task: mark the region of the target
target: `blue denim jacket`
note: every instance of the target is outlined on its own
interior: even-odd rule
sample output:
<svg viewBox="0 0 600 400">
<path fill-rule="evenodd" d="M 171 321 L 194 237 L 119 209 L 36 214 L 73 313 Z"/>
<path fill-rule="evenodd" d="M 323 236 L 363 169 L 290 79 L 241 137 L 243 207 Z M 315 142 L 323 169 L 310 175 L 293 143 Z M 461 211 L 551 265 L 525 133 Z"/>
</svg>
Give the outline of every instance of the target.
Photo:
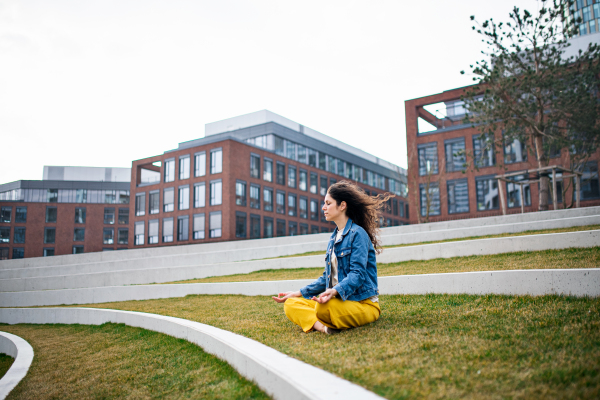
<svg viewBox="0 0 600 400">
<path fill-rule="evenodd" d="M 300 290 L 303 297 L 308 299 L 325 291 L 330 286 L 331 278 L 331 252 L 334 251 L 338 261 L 338 284 L 334 287 L 342 300 L 360 301 L 378 295 L 377 272 L 375 250 L 365 230 L 350 219 L 348 219 L 340 240 L 334 243 L 338 231 L 336 227 L 329 241 L 325 258 L 325 270 L 322 276 L 315 281 Z"/>
</svg>

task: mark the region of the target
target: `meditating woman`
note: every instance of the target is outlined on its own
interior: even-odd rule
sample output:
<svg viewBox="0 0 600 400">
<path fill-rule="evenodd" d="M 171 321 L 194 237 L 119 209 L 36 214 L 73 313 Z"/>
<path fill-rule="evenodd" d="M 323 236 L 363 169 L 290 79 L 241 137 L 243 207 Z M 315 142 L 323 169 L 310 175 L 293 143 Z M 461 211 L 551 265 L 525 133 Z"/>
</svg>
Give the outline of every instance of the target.
<svg viewBox="0 0 600 400">
<path fill-rule="evenodd" d="M 356 185 L 347 181 L 341 181 L 329 186 L 322 208 L 327 221 L 333 221 L 337 226 L 330 238 L 325 259 L 325 269 L 323 275 L 313 282 L 298 291 L 282 293 L 272 299 L 279 303 L 283 303 L 286 316 L 306 332 L 314 330 L 329 334 L 370 323 L 378 319 L 381 311 L 378 301 L 377 271 L 375 254 L 381 251 L 378 235 L 379 212 L 389 198 L 394 195 L 388 194 L 371 197 Z"/>
</svg>

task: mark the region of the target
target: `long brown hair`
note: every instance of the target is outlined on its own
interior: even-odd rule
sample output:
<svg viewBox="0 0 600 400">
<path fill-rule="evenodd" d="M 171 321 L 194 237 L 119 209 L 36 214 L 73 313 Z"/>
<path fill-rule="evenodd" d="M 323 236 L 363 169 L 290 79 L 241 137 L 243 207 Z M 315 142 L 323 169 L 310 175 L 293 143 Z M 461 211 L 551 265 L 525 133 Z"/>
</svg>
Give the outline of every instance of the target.
<svg viewBox="0 0 600 400">
<path fill-rule="evenodd" d="M 335 200 L 338 207 L 343 200 L 347 203 L 346 214 L 352 221 L 362 227 L 366 231 L 378 255 L 382 250 L 379 238 L 379 218 L 382 210 L 385 206 L 386 202 L 396 195 L 389 193 L 384 193 L 373 196 L 368 195 L 358 186 L 354 183 L 349 181 L 344 180 L 335 183 L 328 188 L 328 192 L 331 198 Z"/>
</svg>

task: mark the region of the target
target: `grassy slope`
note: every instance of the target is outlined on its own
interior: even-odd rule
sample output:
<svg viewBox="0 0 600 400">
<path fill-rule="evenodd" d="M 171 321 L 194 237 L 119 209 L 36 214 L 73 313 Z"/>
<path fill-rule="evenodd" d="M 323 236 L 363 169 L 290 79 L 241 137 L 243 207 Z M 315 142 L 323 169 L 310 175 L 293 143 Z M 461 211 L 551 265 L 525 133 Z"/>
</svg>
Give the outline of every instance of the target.
<svg viewBox="0 0 600 400">
<path fill-rule="evenodd" d="M 5 354 L 0 354 L 0 379 L 3 377 L 10 368 L 11 367 L 13 362 L 14 362 L 14 358 L 11 357 Z"/>
<path fill-rule="evenodd" d="M 106 324 L 101 326 L 67 325 L 2 325 L 0 329 L 17 335 L 28 341 L 34 349 L 35 357 L 27 376 L 9 395 L 7 399 L 110 399 L 114 398 L 149 399 L 158 398 L 162 399 L 185 398 L 228 399 L 268 398 L 257 386 L 247 381 L 227 364 L 204 352 L 197 346 L 186 341 L 143 329 L 114 324 Z"/>
<path fill-rule="evenodd" d="M 189 296 L 184 298 L 100 304 L 95 307 L 142 311 L 180 317 L 206 323 L 250 337 L 287 354 L 346 378 L 391 399 L 420 398 L 600 398 L 600 299 L 579 299 L 553 296 L 529 297 L 446 295 L 426 295 L 422 296 L 380 296 L 383 314 L 375 323 L 334 336 L 326 336 L 316 332 L 304 334 L 284 316 L 282 306 L 265 297 L 223 296 Z"/>
<path fill-rule="evenodd" d="M 557 268 L 563 269 L 570 268 L 600 268 L 600 247 L 592 248 L 576 248 L 561 250 L 550 250 L 535 252 L 521 252 L 482 256 L 472 256 L 420 261 L 410 261 L 386 264 L 378 264 L 378 276 L 386 276 L 437 273 L 498 270 Z M 245 274 L 240 274 L 179 281 L 170 283 L 224 282 L 237 282 L 270 280 L 315 279 L 322 274 L 323 268 L 302 268 L 298 269 L 263 270 Z"/>
</svg>

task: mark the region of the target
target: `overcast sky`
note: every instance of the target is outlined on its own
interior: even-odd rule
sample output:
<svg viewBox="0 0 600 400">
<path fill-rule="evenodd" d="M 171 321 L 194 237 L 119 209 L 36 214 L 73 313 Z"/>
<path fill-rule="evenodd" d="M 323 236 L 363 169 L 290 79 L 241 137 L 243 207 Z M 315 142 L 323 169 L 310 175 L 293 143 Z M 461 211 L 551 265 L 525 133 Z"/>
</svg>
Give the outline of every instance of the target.
<svg viewBox="0 0 600 400">
<path fill-rule="evenodd" d="M 243 114 L 266 109 L 406 168 L 404 101 L 471 84 L 470 78 L 458 72 L 481 57 L 482 39 L 472 31 L 469 16 L 506 20 L 514 4 L 537 11 L 535 0 L 330 1 L 242 0 L 183 1 L 121 0 L 116 1 L 0 0 L 0 184 L 22 179 L 42 179 L 43 165 L 130 167 L 132 160 L 153 156 L 177 147 L 178 142 L 204 137 L 204 124 Z"/>
</svg>

